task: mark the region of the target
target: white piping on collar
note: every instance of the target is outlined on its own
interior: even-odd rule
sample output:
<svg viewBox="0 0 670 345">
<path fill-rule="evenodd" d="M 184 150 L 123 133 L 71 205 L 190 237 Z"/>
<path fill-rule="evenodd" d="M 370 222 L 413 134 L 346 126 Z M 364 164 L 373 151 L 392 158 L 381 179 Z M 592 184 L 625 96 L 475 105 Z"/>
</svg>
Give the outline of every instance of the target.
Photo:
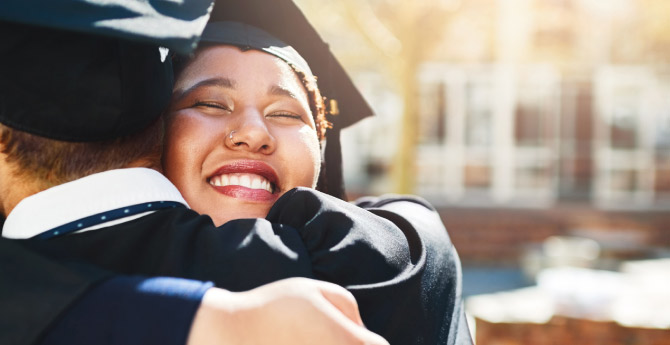
<svg viewBox="0 0 670 345">
<path fill-rule="evenodd" d="M 2 232 L 3 238 L 26 239 L 61 225 L 92 215 L 123 207 L 142 203 L 158 201 L 173 201 L 188 205 L 174 185 L 165 177 L 155 170 L 144 168 L 127 168 L 107 171 L 87 176 L 83 178 L 53 187 L 28 197 L 19 202 L 6 218 Z M 138 217 L 129 217 L 113 222 L 118 223 L 131 220 Z M 103 226 L 99 225 L 85 230 L 90 230 Z"/>
</svg>

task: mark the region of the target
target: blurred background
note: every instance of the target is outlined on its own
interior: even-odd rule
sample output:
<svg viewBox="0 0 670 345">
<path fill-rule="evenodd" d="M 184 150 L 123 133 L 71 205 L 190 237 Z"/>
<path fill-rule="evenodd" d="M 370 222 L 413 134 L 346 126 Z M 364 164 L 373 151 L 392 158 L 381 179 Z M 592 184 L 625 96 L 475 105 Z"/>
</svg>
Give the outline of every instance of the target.
<svg viewBox="0 0 670 345">
<path fill-rule="evenodd" d="M 670 344 L 670 186 L 670 0 L 295 0 L 339 58 L 378 115 L 343 131 L 345 180 L 350 198 L 365 194 L 408 193 L 422 195 L 437 207 L 463 262 L 465 303 L 478 344 Z"/>
</svg>

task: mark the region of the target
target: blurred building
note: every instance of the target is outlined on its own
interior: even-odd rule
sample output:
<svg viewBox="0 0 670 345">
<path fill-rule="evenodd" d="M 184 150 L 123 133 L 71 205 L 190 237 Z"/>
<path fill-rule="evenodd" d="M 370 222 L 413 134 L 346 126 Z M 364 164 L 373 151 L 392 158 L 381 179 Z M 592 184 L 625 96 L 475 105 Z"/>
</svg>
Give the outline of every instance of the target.
<svg viewBox="0 0 670 345">
<path fill-rule="evenodd" d="M 622 0 L 603 2 L 588 0 L 515 0 L 483 1 L 466 1 L 445 39 L 445 49 L 436 53 L 436 59 L 423 64 L 419 75 L 420 125 L 417 170 L 417 192 L 438 204 L 529 206 L 549 206 L 562 201 L 582 201 L 606 208 L 641 209 L 670 209 L 670 61 L 649 61 L 646 50 L 632 36 L 630 41 L 621 41 L 616 33 L 641 20 L 645 13 L 637 7 L 642 2 Z M 382 167 L 374 167 L 388 161 L 389 140 L 368 139 L 371 152 L 352 151 L 352 155 L 367 155 L 368 169 L 354 172 L 359 186 L 374 186 Z M 370 91 L 372 104 L 389 103 L 382 78 L 359 76 Z M 470 36 L 472 32 L 479 42 L 462 46 L 449 44 L 453 36 Z M 396 131 L 376 124 L 378 132 L 392 133 Z M 482 27 L 468 18 L 489 24 Z"/>
<path fill-rule="evenodd" d="M 670 224 L 670 173 L 670 49 L 667 30 L 648 34 L 656 16 L 670 18 L 670 6 L 664 15 L 652 6 L 664 0 L 496 0 L 464 0 L 446 28 L 443 43 L 435 49 L 431 59 L 421 64 L 417 94 L 420 104 L 415 191 L 439 207 L 464 261 L 512 262 L 521 255 L 525 242 L 536 243 L 552 235 L 572 235 L 577 232 L 608 241 L 598 230 L 610 230 L 614 239 L 627 231 L 641 232 L 630 245 L 670 245 Z M 382 74 L 364 70 L 354 75 L 379 115 L 345 134 L 345 172 L 349 189 L 356 194 L 389 192 L 389 166 L 396 148 L 401 102 Z"/>
<path fill-rule="evenodd" d="M 432 32 L 415 32 L 443 37 L 430 47 L 418 69 L 415 95 L 419 102 L 414 191 L 436 205 L 464 264 L 464 294 L 471 297 L 469 311 L 477 320 L 477 338 L 481 344 L 669 344 L 667 317 L 646 317 L 667 303 L 667 293 L 648 290 L 668 283 L 647 284 L 616 271 L 642 259 L 670 257 L 670 19 L 670 2 L 663 0 L 417 0 L 455 8 Z M 398 82 L 357 32 L 365 21 L 376 31 L 372 41 L 385 37 L 381 23 L 388 29 L 402 12 L 371 14 L 376 5 L 390 0 L 343 1 L 330 2 L 299 0 L 350 72 L 378 115 L 343 132 L 345 179 L 350 196 L 391 193 L 391 166 L 398 147 L 403 100 Z M 567 266 L 580 267 L 579 277 L 556 275 L 563 284 L 537 282 L 536 277 Z M 607 286 L 620 288 L 617 297 L 603 302 Z M 644 276 L 659 278 L 666 267 Z M 398 42 L 388 38 L 387 46 L 397 49 Z M 599 277 L 620 279 L 620 286 Z M 585 274 L 593 275 L 592 284 L 585 284 Z M 472 302 L 480 301 L 481 308 L 473 308 Z M 618 312 L 606 314 L 613 305 Z M 568 290 L 554 291 L 557 285 Z"/>
<path fill-rule="evenodd" d="M 438 43 L 427 47 L 417 73 L 418 87 L 414 91 L 419 103 L 414 192 L 430 200 L 437 207 L 462 260 L 464 271 L 464 291 L 479 344 L 670 344 L 666 308 L 669 296 L 662 288 L 667 264 L 642 276 L 621 269 L 647 259 L 670 257 L 670 14 L 670 1 L 660 0 L 421 0 L 422 4 L 449 5 L 456 9 L 431 31 L 414 34 L 442 36 Z M 378 114 L 343 133 L 345 179 L 350 196 L 392 192 L 390 171 L 399 140 L 404 91 L 390 71 L 355 32 L 365 25 L 351 25 L 357 16 L 378 31 L 371 41 L 385 37 L 380 22 L 393 33 L 392 24 L 402 12 L 388 13 L 388 7 L 374 7 L 389 0 L 343 1 L 329 2 L 302 0 L 308 12 Z M 386 11 L 375 18 L 369 11 L 380 8 Z M 357 4 L 345 11 L 339 3 Z M 391 38 L 386 42 L 392 48 L 400 44 Z M 426 17 L 432 25 L 440 22 Z"/>
<path fill-rule="evenodd" d="M 424 4 L 454 8 L 432 32 L 416 32 L 442 38 L 426 48 L 416 76 L 419 85 L 414 92 L 419 102 L 414 191 L 437 206 L 465 264 L 517 264 L 527 248 L 554 235 L 591 237 L 604 244 L 604 253 L 632 258 L 637 249 L 640 256 L 648 256 L 649 247 L 670 247 L 670 48 L 670 1 L 658 0 L 420 0 Z M 296 0 L 330 44 L 378 114 L 343 132 L 345 181 L 350 196 L 392 192 L 391 167 L 398 146 L 403 103 L 398 82 L 361 32 L 361 21 L 373 30 L 372 42 L 387 38 L 386 46 L 398 50 L 398 42 L 384 35 L 402 13 L 371 13 L 383 0 L 321 2 L 316 0 Z M 433 18 L 425 22 L 440 23 Z"/>
</svg>

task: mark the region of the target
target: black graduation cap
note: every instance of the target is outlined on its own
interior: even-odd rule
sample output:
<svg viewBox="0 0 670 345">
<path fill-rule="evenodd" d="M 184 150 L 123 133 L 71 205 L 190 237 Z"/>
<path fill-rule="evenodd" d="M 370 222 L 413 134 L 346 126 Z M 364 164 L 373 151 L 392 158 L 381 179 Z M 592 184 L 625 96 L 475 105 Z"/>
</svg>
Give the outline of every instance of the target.
<svg viewBox="0 0 670 345">
<path fill-rule="evenodd" d="M 212 4 L 211 0 L 190 0 L 186 2 L 163 1 L 109 0 L 0 0 L 0 113 L 0 122 L 10 127 L 48 138 L 69 141 L 98 141 L 120 137 L 143 129 L 158 117 L 169 101 L 173 80 L 170 59 L 166 59 L 167 47 L 186 54 L 192 49 L 208 19 Z"/>
<path fill-rule="evenodd" d="M 194 48 L 207 21 L 213 4 L 213 0 L 153 1 L 123 0 L 1 0 L 0 5 L 0 20 L 42 27 L 86 33 L 98 36 L 105 36 L 163 46 L 180 53 L 188 53 Z"/>
<path fill-rule="evenodd" d="M 340 139 L 340 130 L 366 117 L 373 115 L 373 111 L 330 50 L 328 45 L 323 40 L 298 7 L 290 0 L 218 0 L 213 9 L 208 26 L 220 22 L 241 22 L 261 29 L 289 45 L 299 53 L 309 66 L 313 74 L 317 77 L 320 91 L 327 98 L 326 103 L 331 115 L 327 118 L 334 126 L 326 133 L 325 161 L 325 188 L 327 193 L 345 199 L 342 172 L 342 161 Z M 203 40 L 216 42 L 205 29 Z"/>
</svg>

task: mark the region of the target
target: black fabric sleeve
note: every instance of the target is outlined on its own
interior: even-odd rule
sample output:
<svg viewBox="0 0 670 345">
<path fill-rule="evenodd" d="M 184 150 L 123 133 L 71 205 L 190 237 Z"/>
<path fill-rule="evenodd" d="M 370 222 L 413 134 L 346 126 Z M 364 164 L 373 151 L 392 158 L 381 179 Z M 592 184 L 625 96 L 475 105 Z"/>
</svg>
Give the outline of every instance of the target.
<svg viewBox="0 0 670 345">
<path fill-rule="evenodd" d="M 170 209 L 108 228 L 47 240 L 15 240 L 1 239 L 0 257 L 2 261 L 0 268 L 0 344 L 35 344 L 44 334 L 52 340 L 59 340 L 50 333 L 64 335 L 63 329 L 82 321 L 86 313 L 81 310 L 106 310 L 114 312 L 98 313 L 97 325 L 118 324 L 121 311 L 133 309 L 131 302 L 118 306 L 108 305 L 95 286 L 109 276 L 130 275 L 174 277 L 215 282 L 217 286 L 233 291 L 243 291 L 287 277 L 313 277 L 309 257 L 297 231 L 287 226 L 273 224 L 263 219 L 243 219 L 230 222 L 221 227 L 215 227 L 208 218 L 186 209 Z M 151 324 L 150 305 L 158 300 L 146 294 L 132 295 L 132 289 L 120 289 L 119 293 L 143 306 L 145 317 L 138 319 L 135 328 L 116 327 L 120 339 Z M 159 307 L 153 316 L 165 318 Z M 166 296 L 164 302 L 172 298 L 179 300 L 178 296 Z M 178 327 L 178 320 L 172 320 L 172 327 Z M 164 343 L 161 341 L 150 341 L 144 343 Z M 186 326 L 190 326 L 190 320 L 184 320 Z M 193 316 L 185 313 L 186 318 Z"/>
<path fill-rule="evenodd" d="M 310 256 L 315 277 L 344 286 L 356 296 L 364 323 L 371 330 L 383 336 L 392 344 L 472 344 L 465 320 L 462 304 L 460 262 L 439 216 L 428 203 L 419 198 L 399 197 L 369 198 L 361 201 L 360 207 L 312 190 L 299 188 L 284 195 L 270 212 L 267 220 L 289 225 L 299 230 Z"/>
<path fill-rule="evenodd" d="M 389 195 L 384 197 L 374 198 L 365 198 L 357 200 L 357 204 L 373 213 L 391 220 L 409 233 L 414 232 L 425 256 L 420 265 L 415 266 L 415 271 L 408 277 L 408 281 L 419 280 L 422 287 L 432 291 L 433 299 L 426 299 L 426 293 L 423 298 L 423 302 L 416 300 L 409 303 L 422 303 L 430 313 L 439 313 L 443 317 L 430 320 L 425 320 L 418 322 L 412 322 L 416 328 L 426 327 L 438 331 L 437 343 L 427 338 L 425 344 L 444 344 L 467 345 L 473 344 L 466 320 L 462 296 L 462 280 L 461 265 L 457 253 L 437 212 L 428 202 L 420 198 L 412 196 L 399 196 Z"/>
<path fill-rule="evenodd" d="M 160 211 L 148 216 L 112 227 L 44 241 L 28 240 L 22 241 L 23 245 L 57 261 L 71 261 L 92 263 L 103 269 L 119 274 L 154 276 L 167 276 L 214 282 L 216 286 L 233 291 L 245 291 L 281 279 L 291 277 L 302 277 L 313 278 L 309 256 L 297 230 L 282 224 L 273 224 L 264 219 L 240 219 L 229 222 L 220 227 L 215 227 L 209 217 L 201 216 L 188 209 L 172 209 L 167 211 Z"/>
<path fill-rule="evenodd" d="M 461 319 L 460 275 L 458 259 L 444 227 L 435 212 L 417 199 L 370 199 L 360 207 L 312 190 L 300 188 L 288 192 L 274 205 L 266 219 L 243 219 L 229 222 L 220 227 L 214 227 L 208 217 L 199 216 L 190 210 L 166 210 L 112 227 L 46 241 L 22 240 L 13 242 L 21 250 L 38 253 L 44 260 L 23 266 L 25 275 L 3 272 L 0 276 L 0 285 L 6 277 L 15 277 L 21 282 L 11 281 L 2 302 L 12 300 L 18 308 L 25 304 L 24 315 L 36 317 L 29 329 L 34 333 L 42 333 L 70 305 L 93 291 L 90 286 L 100 281 L 106 272 L 123 275 L 166 276 L 215 282 L 216 286 L 235 291 L 247 290 L 283 278 L 299 276 L 330 281 L 348 288 L 356 296 L 365 325 L 389 340 L 391 344 L 468 344 Z M 61 274 L 71 274 L 69 265 L 62 273 L 48 265 L 61 267 L 62 263 L 93 263 L 100 274 L 81 274 L 70 283 L 57 281 Z M 43 264 L 53 277 L 42 284 L 38 272 L 29 270 Z M 11 320 L 12 314 L 0 309 L 0 320 L 11 327 L 21 324 Z M 46 316 L 36 316 L 45 306 L 30 302 L 31 297 L 52 304 Z M 22 255 L 10 254 L 3 258 L 24 262 Z M 10 344 L 32 344 L 18 341 Z M 21 293 L 21 285 L 28 290 Z"/>
<path fill-rule="evenodd" d="M 205 293 L 214 284 L 177 278 L 150 278 L 135 276 L 116 276 L 95 287 L 74 304 L 67 312 L 50 330 L 39 345 L 86 345 L 90 344 L 103 345 L 138 345 L 147 344 L 180 345 L 185 344 L 196 312 Z"/>
<path fill-rule="evenodd" d="M 415 260 L 411 255 L 408 239 L 397 226 L 385 218 L 376 216 L 362 208 L 308 188 L 298 188 L 287 192 L 273 207 L 267 217 L 270 222 L 284 224 L 297 229 L 307 250 L 315 277 L 319 279 L 336 283 L 343 286 L 352 286 L 382 283 L 396 279 L 399 274 L 407 270 Z"/>
<path fill-rule="evenodd" d="M 110 272 L 90 266 L 70 264 L 57 262 L 27 249 L 20 245 L 16 241 L 0 238 L 0 344 L 12 345 L 17 344 L 34 344 L 42 334 L 42 330 L 47 329 L 63 310 L 67 309 L 81 295 L 97 283 L 109 276 Z"/>
</svg>

